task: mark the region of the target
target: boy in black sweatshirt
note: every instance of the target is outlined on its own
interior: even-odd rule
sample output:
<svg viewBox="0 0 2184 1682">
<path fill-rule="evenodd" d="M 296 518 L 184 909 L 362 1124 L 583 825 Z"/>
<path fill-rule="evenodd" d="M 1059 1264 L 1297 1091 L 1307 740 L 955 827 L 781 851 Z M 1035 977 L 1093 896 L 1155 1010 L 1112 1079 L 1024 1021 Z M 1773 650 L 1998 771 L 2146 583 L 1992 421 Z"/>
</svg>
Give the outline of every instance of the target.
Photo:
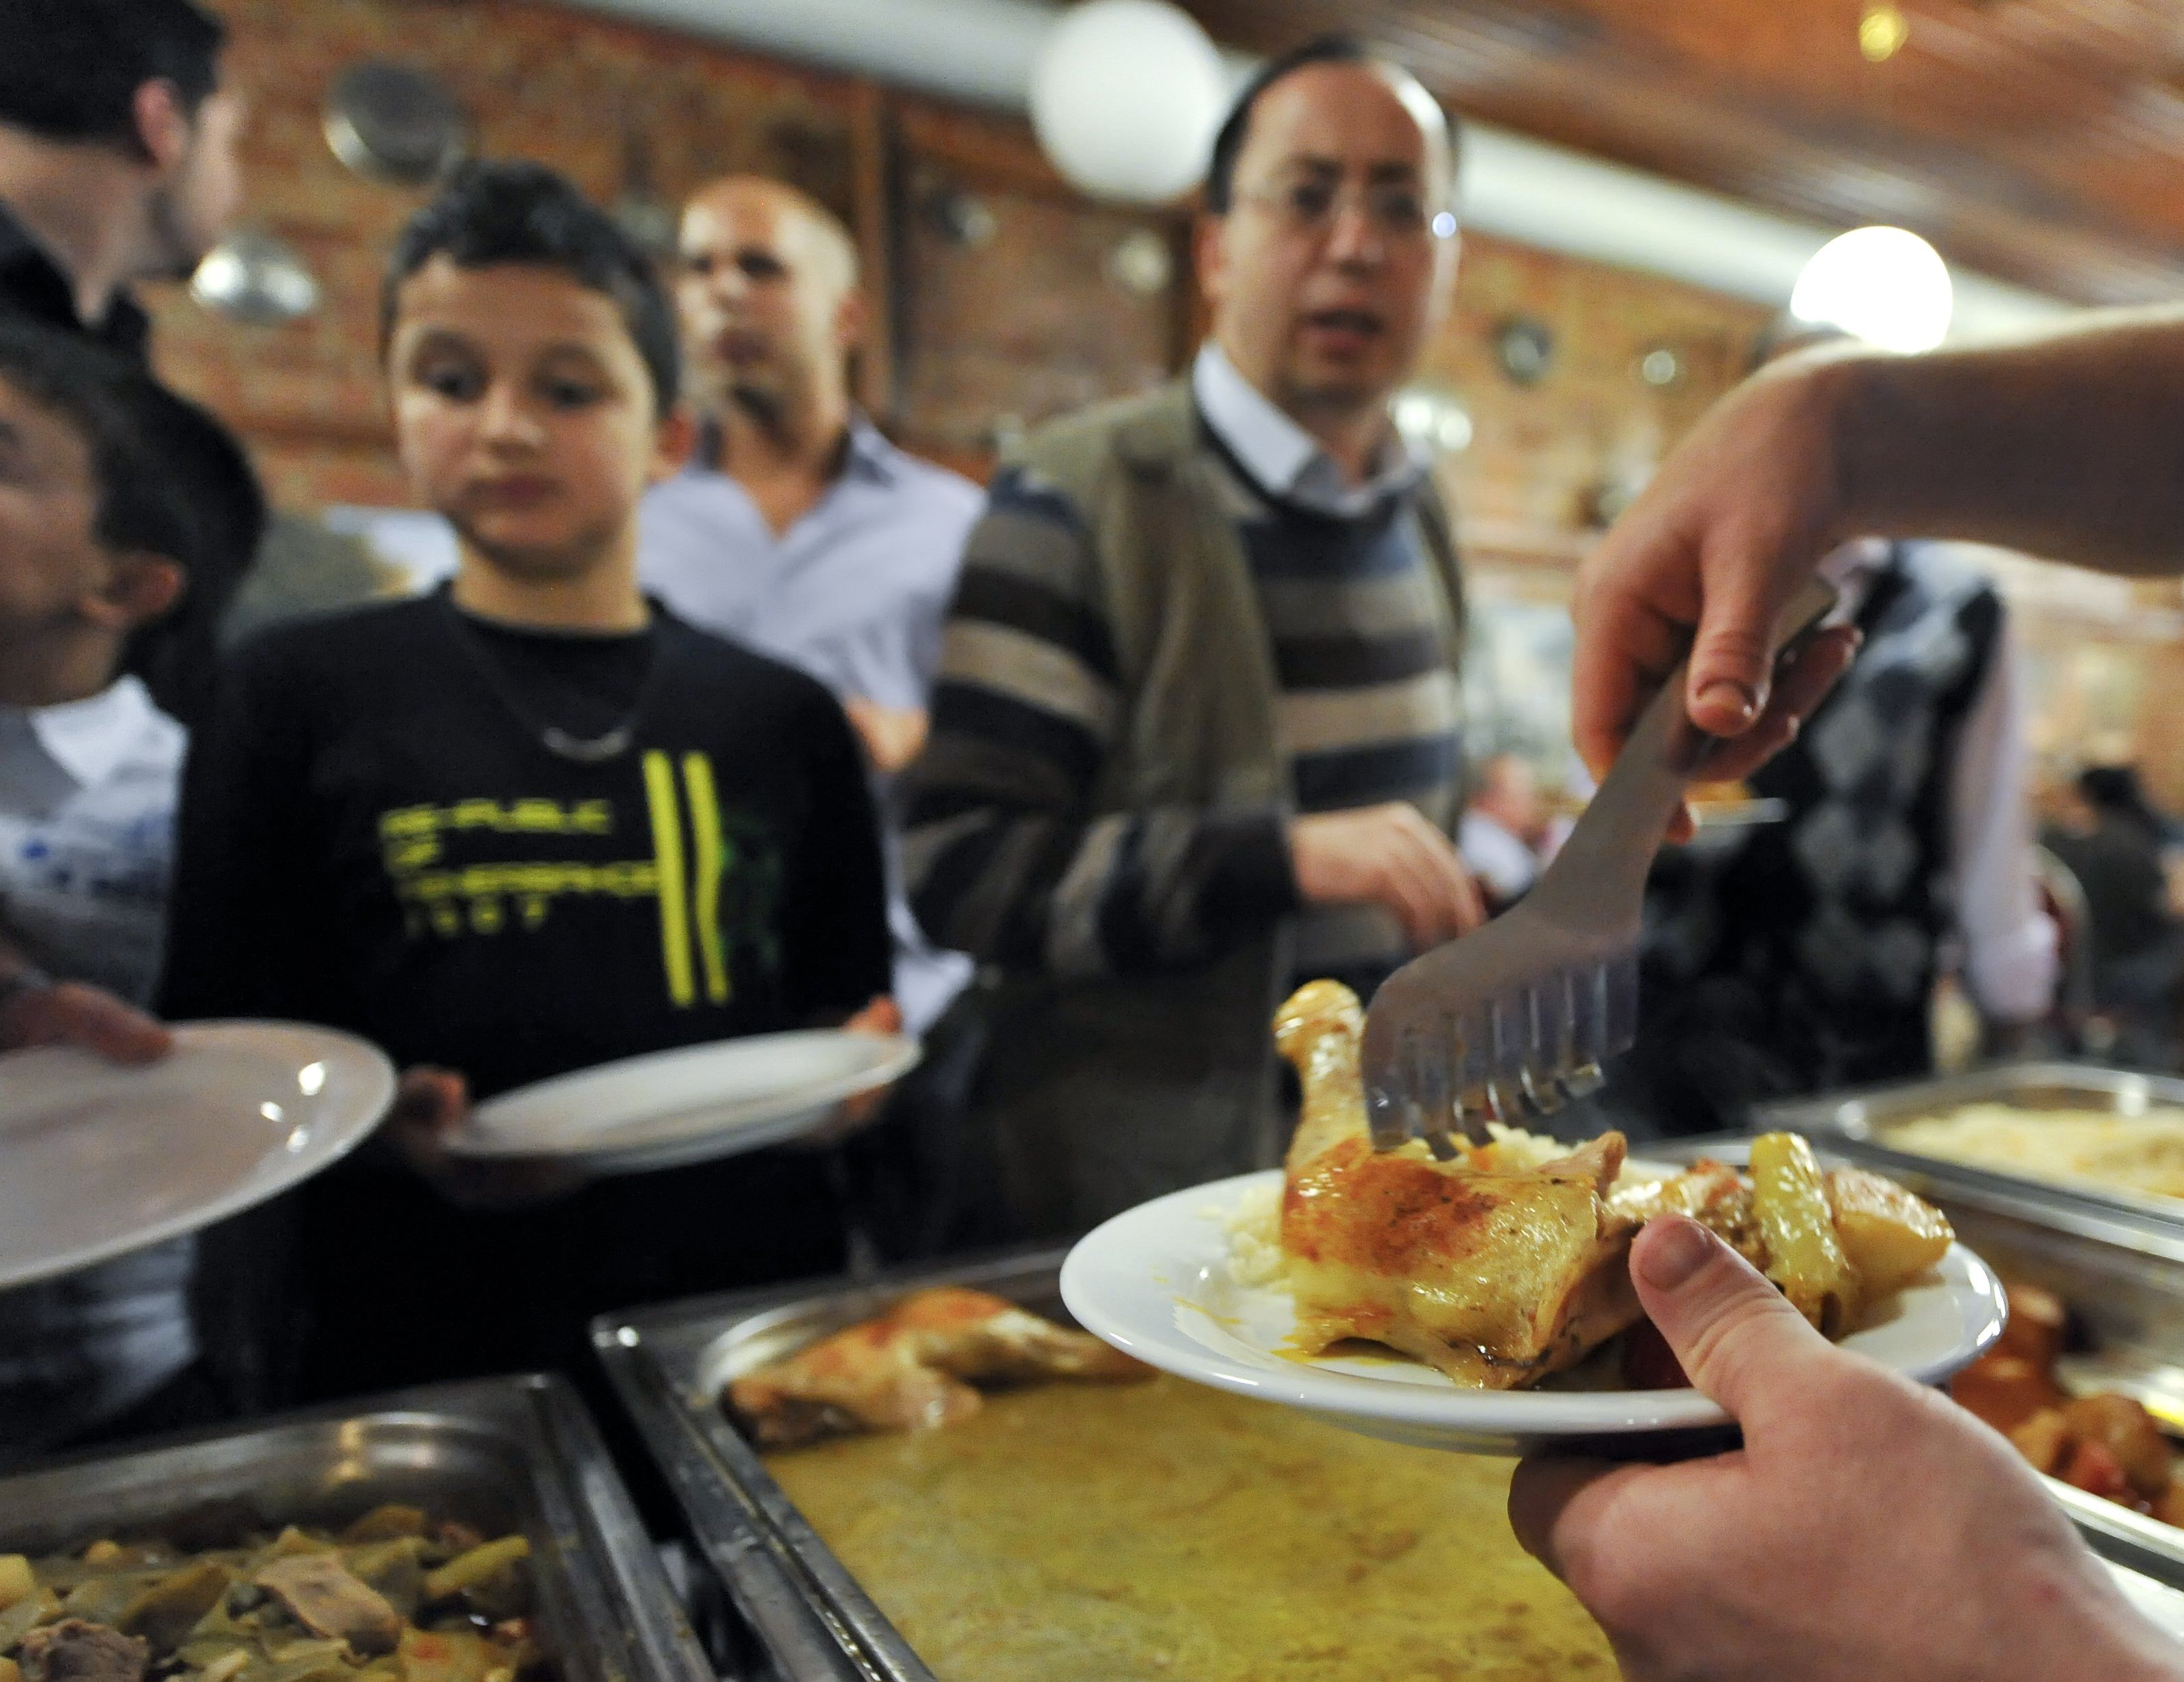
<svg viewBox="0 0 2184 1682">
<path fill-rule="evenodd" d="M 571 1359 L 588 1314 L 661 1296 L 823 1271 L 839 1263 L 843 1227 L 820 1156 L 779 1150 L 517 1200 L 433 1150 L 470 1100 L 595 1063 L 683 1044 L 829 1022 L 885 1022 L 890 960 L 877 826 L 856 742 L 836 702 L 811 679 L 686 626 L 645 599 L 636 582 L 637 503 L 682 443 L 671 312 L 649 265 L 605 215 L 539 165 L 472 165 L 413 221 L 397 245 L 384 297 L 384 346 L 399 452 L 421 498 L 456 526 L 462 559 L 454 582 L 428 597 L 277 631 L 242 652 L 187 774 L 164 1009 L 170 1016 L 287 1016 L 351 1029 L 380 1043 L 405 1072 L 387 1145 L 305 1192 L 305 1278 L 315 1311 L 308 1387 L 327 1392 Z"/>
</svg>

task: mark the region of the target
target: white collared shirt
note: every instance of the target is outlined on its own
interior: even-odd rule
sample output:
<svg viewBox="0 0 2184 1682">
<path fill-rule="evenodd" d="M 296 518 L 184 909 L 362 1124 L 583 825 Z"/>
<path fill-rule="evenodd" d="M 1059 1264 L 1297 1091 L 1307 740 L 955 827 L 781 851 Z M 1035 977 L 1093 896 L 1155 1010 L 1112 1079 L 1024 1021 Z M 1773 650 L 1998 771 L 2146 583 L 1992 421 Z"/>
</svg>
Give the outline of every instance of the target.
<svg viewBox="0 0 2184 1682">
<path fill-rule="evenodd" d="M 969 481 L 895 448 L 862 415 L 852 416 L 844 469 L 817 503 L 785 532 L 775 533 L 743 486 L 728 473 L 696 464 L 648 493 L 640 515 L 639 573 L 646 588 L 689 622 L 807 671 L 843 699 L 863 698 L 894 709 L 928 706 L 946 618 L 967 537 L 983 508 L 983 496 Z M 891 827 L 885 838 L 890 879 L 889 919 L 896 943 L 895 993 L 909 1032 L 921 1037 L 970 982 L 974 967 L 966 956 L 938 950 L 920 931 L 901 888 L 898 838 Z"/>
<path fill-rule="evenodd" d="M 1263 491 L 1307 509 L 1342 518 L 1354 518 L 1371 511 L 1386 498 L 1412 487 L 1425 471 L 1425 459 L 1408 448 L 1391 423 L 1370 476 L 1362 484 L 1349 485 L 1334 459 L 1312 437 L 1243 376 L 1214 342 L 1208 340 L 1197 354 L 1192 373 L 1193 393 L 1201 414 L 1231 454 Z"/>
<path fill-rule="evenodd" d="M 139 1003 L 148 1001 L 158 979 L 180 778 L 187 738 L 181 726 L 159 709 L 138 680 L 126 677 L 86 700 L 41 709 L 0 708 L 0 935 L 36 966 L 64 978 L 89 981 Z"/>
</svg>

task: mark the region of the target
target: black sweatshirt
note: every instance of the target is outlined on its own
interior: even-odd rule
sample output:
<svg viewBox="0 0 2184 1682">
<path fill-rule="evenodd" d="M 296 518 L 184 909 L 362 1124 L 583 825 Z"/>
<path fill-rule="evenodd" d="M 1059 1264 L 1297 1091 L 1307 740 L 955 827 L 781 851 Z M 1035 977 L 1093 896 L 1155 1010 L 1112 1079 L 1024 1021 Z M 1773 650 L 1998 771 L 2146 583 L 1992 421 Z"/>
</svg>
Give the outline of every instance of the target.
<svg viewBox="0 0 2184 1682">
<path fill-rule="evenodd" d="M 460 613 L 443 593 L 276 631 L 237 656 L 214 720 L 192 752 L 181 808 L 163 1011 L 168 1016 L 284 1016 L 354 1030 L 382 1045 L 399 1066 L 433 1063 L 464 1072 L 476 1097 L 605 1061 L 705 1040 L 794 1027 L 857 1009 L 889 986 L 890 950 L 875 816 L 857 745 L 838 704 L 817 682 L 658 611 L 644 632 L 607 637 L 516 630 Z M 604 763 L 575 763 L 543 745 L 547 727 L 594 740 L 632 716 L 630 746 Z"/>
<path fill-rule="evenodd" d="M 815 681 L 655 611 L 644 633 L 591 637 L 521 631 L 462 615 L 444 594 L 275 630 L 237 655 L 186 772 L 162 1011 L 172 1018 L 270 1015 L 345 1028 L 380 1043 L 400 1067 L 430 1062 L 461 1071 L 477 1097 L 607 1060 L 841 1016 L 889 989 L 891 956 L 876 817 L 857 744 L 837 702 Z M 521 1366 L 581 1366 L 585 1319 L 609 1308 L 828 1270 L 841 1262 L 842 1215 L 822 1156 L 778 1150 L 604 1181 L 542 1207 L 456 1210 L 389 1156 L 356 1158 L 303 1188 L 298 1302 L 281 1312 L 310 1328 L 301 1384 L 308 1393 L 332 1395 Z M 627 722 L 627 749 L 598 764 L 576 763 L 543 745 L 548 727 L 593 740 Z"/>
</svg>

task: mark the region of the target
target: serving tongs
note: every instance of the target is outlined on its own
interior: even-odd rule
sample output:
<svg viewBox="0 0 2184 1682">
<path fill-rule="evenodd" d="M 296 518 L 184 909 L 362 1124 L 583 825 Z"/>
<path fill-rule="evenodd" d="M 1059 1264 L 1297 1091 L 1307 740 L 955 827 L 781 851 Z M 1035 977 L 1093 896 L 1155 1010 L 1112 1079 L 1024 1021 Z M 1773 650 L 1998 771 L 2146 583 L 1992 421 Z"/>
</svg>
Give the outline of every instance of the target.
<svg viewBox="0 0 2184 1682">
<path fill-rule="evenodd" d="M 1646 709 L 1569 838 L 1529 894 L 1505 915 L 1406 964 L 1379 988 L 1368 1012 L 1362 1053 L 1368 1114 L 1375 1149 L 1392 1150 L 1417 1137 L 1443 1161 L 1457 1156 L 1453 1132 L 1485 1145 L 1490 1120 L 1513 1125 L 1550 1114 L 1599 1088 L 1602 1063 L 1634 1043 L 1637 1021 L 1639 945 L 1646 876 L 1686 789 L 1717 742 L 1690 723 L 1684 704 L 1687 662 L 1680 663 Z M 1835 590 L 1814 580 L 1785 610 L 1775 641 L 1779 658 L 1790 654 L 1836 606 Z"/>
</svg>

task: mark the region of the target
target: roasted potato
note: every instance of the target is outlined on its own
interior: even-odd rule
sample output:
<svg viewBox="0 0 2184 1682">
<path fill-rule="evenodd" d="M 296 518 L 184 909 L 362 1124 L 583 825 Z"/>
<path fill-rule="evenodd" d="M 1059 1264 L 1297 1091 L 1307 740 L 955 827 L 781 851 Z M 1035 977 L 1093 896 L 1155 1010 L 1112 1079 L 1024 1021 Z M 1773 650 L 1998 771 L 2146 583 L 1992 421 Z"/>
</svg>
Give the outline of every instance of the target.
<svg viewBox="0 0 2184 1682">
<path fill-rule="evenodd" d="M 1890 1179 L 1860 1168 L 1839 1168 L 1825 1175 L 1827 1199 L 1836 1233 L 1869 1298 L 1884 1297 L 1939 1261 L 1953 1239 L 1953 1232 L 1942 1213 Z"/>
<path fill-rule="evenodd" d="M 2073 1444 L 2061 1407 L 2042 1410 L 2008 1433 L 2013 1444 L 2036 1471 L 2052 1475 L 2060 1469 Z"/>
<path fill-rule="evenodd" d="M 1854 1324 L 1862 1302 L 1861 1281 L 1837 1234 L 1825 1181 L 1806 1139 L 1791 1133 L 1761 1135 L 1752 1142 L 1750 1156 L 1754 1215 L 1766 1252 L 1765 1273 L 1805 1317 L 1825 1334 L 1839 1334 Z"/>
<path fill-rule="evenodd" d="M 2044 1369 L 2051 1369 L 2064 1349 L 2069 1314 L 2060 1298 L 2040 1286 L 2010 1282 L 2006 1288 L 2008 1312 L 2008 1323 L 1992 1352 L 2019 1356 Z"/>
<path fill-rule="evenodd" d="M 2070 1400 L 2044 1366 L 2038 1366 L 2019 1356 L 1991 1352 L 1957 1374 L 1948 1386 L 1953 1398 L 1990 1426 L 2008 1434 L 2042 1411 L 2063 1408 Z"/>
<path fill-rule="evenodd" d="M 2137 1401 L 2114 1393 L 2101 1393 L 2072 1401 L 2064 1410 L 2065 1428 L 2081 1443 L 2098 1443 L 2113 1458 L 2134 1491 L 2150 1501 L 2167 1492 L 2173 1468 L 2174 1452 L 2151 1415 Z"/>
<path fill-rule="evenodd" d="M 28 1557 L 20 1554 L 0 1555 L 0 1610 L 4 1610 L 31 1595 L 38 1585 Z"/>
</svg>

